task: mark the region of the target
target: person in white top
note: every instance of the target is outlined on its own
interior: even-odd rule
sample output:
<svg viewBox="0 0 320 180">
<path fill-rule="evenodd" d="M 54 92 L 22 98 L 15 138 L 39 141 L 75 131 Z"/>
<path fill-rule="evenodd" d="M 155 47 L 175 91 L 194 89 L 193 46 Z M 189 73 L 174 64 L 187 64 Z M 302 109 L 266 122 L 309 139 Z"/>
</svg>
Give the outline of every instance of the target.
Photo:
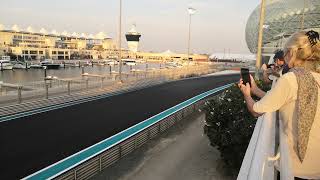
<svg viewBox="0 0 320 180">
<path fill-rule="evenodd" d="M 249 111 L 256 117 L 268 112 L 273 112 L 279 110 L 280 114 L 280 119 L 284 125 L 282 130 L 287 136 L 289 147 L 290 160 L 292 164 L 293 175 L 298 178 L 313 179 L 320 179 L 320 50 L 319 33 L 312 31 L 302 31 L 294 34 L 290 37 L 285 46 L 284 51 L 285 61 L 291 69 L 290 72 L 280 77 L 274 87 L 266 93 L 257 87 L 251 76 L 251 88 L 248 82 L 245 86 L 241 78 L 238 85 L 243 94 Z M 256 102 L 252 99 L 251 94 L 261 97 L 260 101 Z"/>
</svg>

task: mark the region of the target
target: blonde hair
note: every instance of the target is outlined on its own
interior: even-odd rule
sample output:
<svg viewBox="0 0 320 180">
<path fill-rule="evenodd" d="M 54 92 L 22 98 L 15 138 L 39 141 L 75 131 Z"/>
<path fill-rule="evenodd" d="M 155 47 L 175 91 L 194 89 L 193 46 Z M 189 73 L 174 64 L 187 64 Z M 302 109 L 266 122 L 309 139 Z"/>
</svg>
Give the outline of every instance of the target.
<svg viewBox="0 0 320 180">
<path fill-rule="evenodd" d="M 290 49 L 293 51 L 294 55 L 295 58 L 303 61 L 303 66 L 308 69 L 320 73 L 320 44 L 319 39 L 316 44 L 312 45 L 310 41 L 306 31 L 299 31 L 301 32 L 294 33 L 288 40 L 285 46 L 286 49 Z"/>
</svg>

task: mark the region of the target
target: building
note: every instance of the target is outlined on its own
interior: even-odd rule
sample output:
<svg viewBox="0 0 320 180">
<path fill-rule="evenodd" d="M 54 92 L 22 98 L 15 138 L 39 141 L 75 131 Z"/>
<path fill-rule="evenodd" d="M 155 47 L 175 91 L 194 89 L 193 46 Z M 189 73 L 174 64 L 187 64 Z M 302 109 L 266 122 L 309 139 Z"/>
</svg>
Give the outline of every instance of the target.
<svg viewBox="0 0 320 180">
<path fill-rule="evenodd" d="M 31 31 L 21 31 L 15 26 L 10 30 L 6 30 L 0 29 L 0 54 L 10 54 L 16 56 L 17 59 L 32 60 L 50 59 L 57 60 L 84 59 L 96 59 L 103 58 L 102 54 L 108 55 L 100 52 L 105 51 L 113 52 L 111 51 L 117 48 L 114 42 L 111 38 L 106 36 L 101 32 L 94 36 L 85 37 L 85 35 L 79 36 L 76 32 L 70 35 L 66 32 L 64 32 L 60 35 L 54 32 L 52 33 L 35 33 Z"/>
<path fill-rule="evenodd" d="M 272 57 L 275 50 L 283 47 L 286 41 L 293 33 L 302 29 L 307 30 L 311 29 L 320 32 L 320 0 L 266 0 L 266 10 L 264 27 L 263 46 L 263 61 L 266 62 Z M 260 4 L 253 12 L 249 18 L 246 27 L 246 40 L 248 48 L 253 53 L 257 53 L 258 31 L 259 20 L 260 12 Z"/>
<path fill-rule="evenodd" d="M 70 34 L 64 30 L 60 35 L 54 30 L 49 33 L 43 28 L 38 32 L 33 32 L 32 28 L 28 27 L 25 31 L 21 31 L 17 25 L 14 25 L 10 30 L 4 29 L 0 23 L 0 56 L 5 55 L 10 55 L 13 60 L 41 60 L 46 59 L 61 60 L 84 59 L 116 59 L 119 55 L 119 51 L 113 39 L 102 32 L 97 33 L 95 36 L 91 34 L 87 36 L 83 32 L 80 36 L 76 32 Z M 144 52 L 138 51 L 138 45 L 141 34 L 135 32 L 137 31 L 129 31 L 131 32 L 126 34 L 129 49 L 122 49 L 121 58 L 128 59 L 139 59 L 161 61 L 183 60 L 187 60 L 187 54 L 172 53 L 170 50 L 162 53 Z M 196 61 L 208 61 L 208 56 L 204 55 L 198 55 L 194 54 L 189 57 Z"/>
</svg>

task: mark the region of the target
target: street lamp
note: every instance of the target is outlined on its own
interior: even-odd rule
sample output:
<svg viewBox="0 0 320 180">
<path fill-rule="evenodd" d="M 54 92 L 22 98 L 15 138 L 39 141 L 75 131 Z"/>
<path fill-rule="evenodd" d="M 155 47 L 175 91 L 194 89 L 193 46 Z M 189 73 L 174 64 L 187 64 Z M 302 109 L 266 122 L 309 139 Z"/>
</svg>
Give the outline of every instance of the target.
<svg viewBox="0 0 320 180">
<path fill-rule="evenodd" d="M 193 16 L 196 12 L 196 9 L 195 9 L 191 7 L 188 8 L 189 18 L 189 25 L 188 40 L 188 52 L 187 57 L 189 63 L 190 60 L 190 56 L 189 58 L 190 54 L 190 47 L 191 33 L 191 20 L 192 14 Z"/>
<path fill-rule="evenodd" d="M 121 83 L 122 77 L 121 79 L 122 73 L 121 75 L 122 71 L 122 65 L 121 50 L 121 33 L 122 29 L 121 31 L 122 27 L 122 0 L 119 0 L 120 5 L 119 14 L 119 38 L 118 36 L 119 43 L 118 41 L 119 45 L 118 43 L 119 49 L 119 54 L 118 58 L 119 64 L 119 79 Z"/>
</svg>

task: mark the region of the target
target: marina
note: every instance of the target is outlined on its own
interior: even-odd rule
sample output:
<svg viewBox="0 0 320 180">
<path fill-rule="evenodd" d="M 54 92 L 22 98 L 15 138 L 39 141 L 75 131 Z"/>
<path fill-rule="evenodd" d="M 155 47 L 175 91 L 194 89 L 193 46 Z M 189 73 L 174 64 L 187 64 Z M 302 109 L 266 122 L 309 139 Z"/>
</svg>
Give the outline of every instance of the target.
<svg viewBox="0 0 320 180">
<path fill-rule="evenodd" d="M 112 61 L 108 60 L 100 61 L 104 63 L 99 64 L 98 62 L 89 64 L 85 61 L 77 61 L 65 63 L 63 65 L 62 61 L 60 64 L 56 63 L 59 68 L 57 69 L 52 69 L 48 68 L 46 71 L 48 76 L 56 76 L 60 78 L 75 78 L 81 76 L 82 70 L 83 65 L 85 72 L 89 73 L 98 74 L 102 74 L 109 73 L 111 68 L 111 71 L 118 72 L 119 70 L 119 66 L 117 62 Z M 44 81 L 44 69 L 42 65 L 38 64 L 34 64 L 28 65 L 28 69 L 23 68 L 24 65 L 20 64 L 21 68 L 0 71 L 0 77 L 1 81 L 8 83 L 22 83 L 40 81 Z M 147 67 L 147 69 L 156 69 L 165 68 L 166 66 L 165 64 L 157 63 L 156 62 L 140 63 L 126 61 L 123 66 L 123 72 L 128 72 L 133 69 L 138 70 L 145 71 Z M 167 66 L 170 67 L 170 65 Z"/>
</svg>

